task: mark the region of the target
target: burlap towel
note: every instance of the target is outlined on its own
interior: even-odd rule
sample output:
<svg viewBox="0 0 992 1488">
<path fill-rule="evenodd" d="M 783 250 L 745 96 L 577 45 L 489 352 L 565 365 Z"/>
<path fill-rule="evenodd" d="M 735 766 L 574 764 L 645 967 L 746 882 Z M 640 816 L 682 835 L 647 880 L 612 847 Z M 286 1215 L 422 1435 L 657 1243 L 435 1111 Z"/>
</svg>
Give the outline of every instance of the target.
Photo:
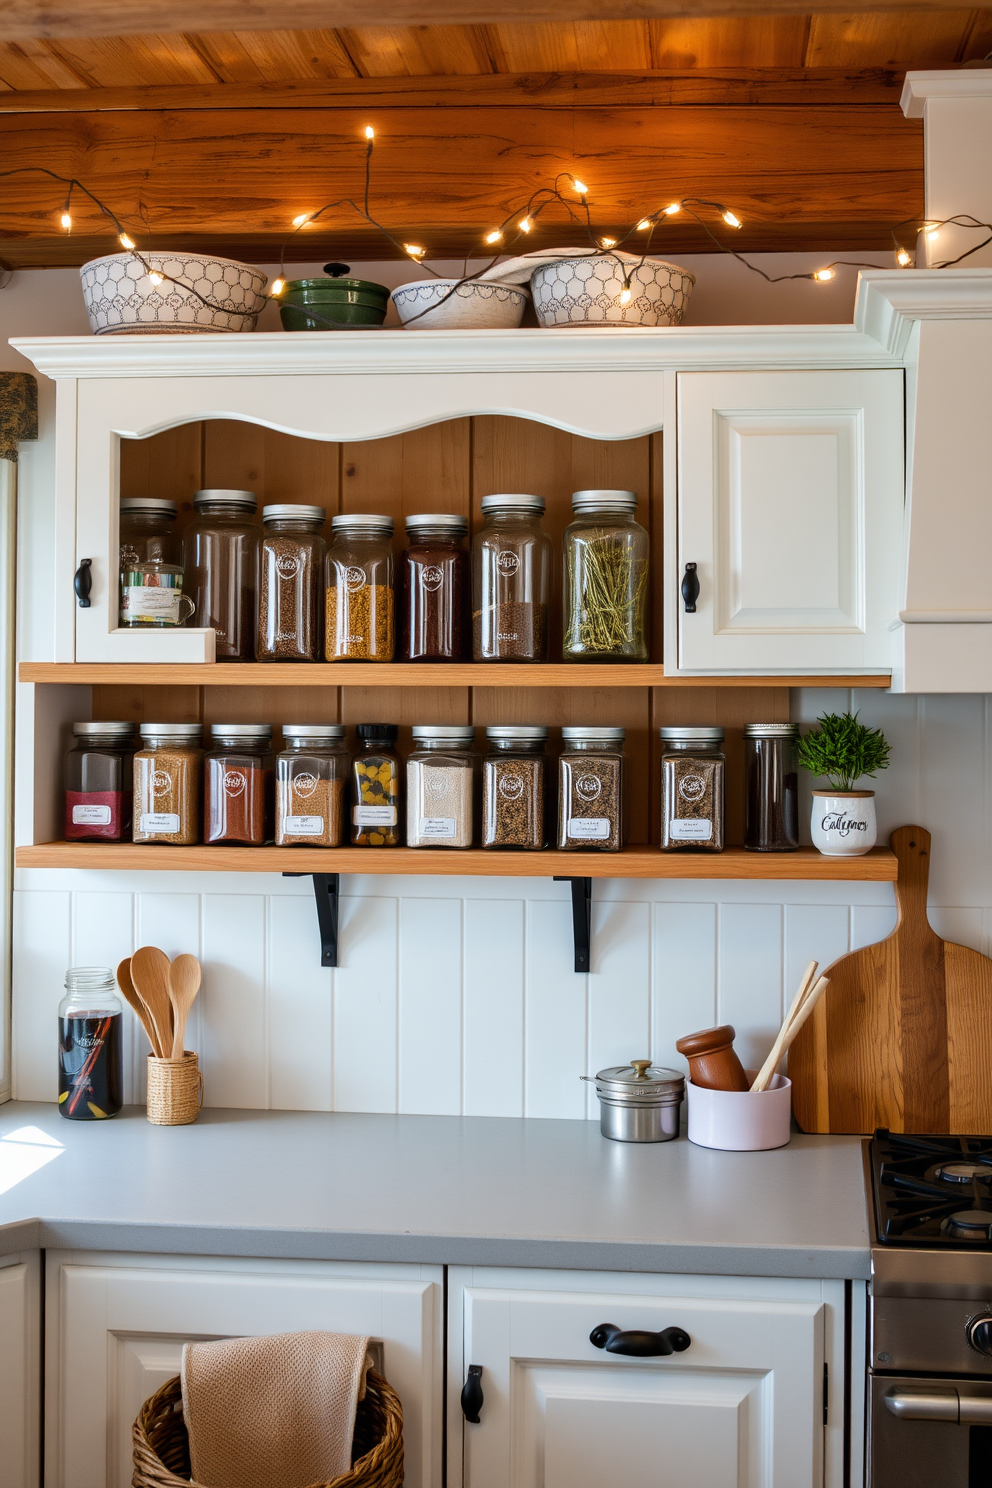
<svg viewBox="0 0 992 1488">
<path fill-rule="evenodd" d="M 350 1469 L 357 1401 L 364 1396 L 369 1338 L 320 1332 L 305 1332 L 256 1338 L 242 1338 L 184 1345 L 181 1372 L 183 1411 L 188 1432 L 193 1481 L 211 1488 L 300 1488 L 329 1481 Z"/>
</svg>

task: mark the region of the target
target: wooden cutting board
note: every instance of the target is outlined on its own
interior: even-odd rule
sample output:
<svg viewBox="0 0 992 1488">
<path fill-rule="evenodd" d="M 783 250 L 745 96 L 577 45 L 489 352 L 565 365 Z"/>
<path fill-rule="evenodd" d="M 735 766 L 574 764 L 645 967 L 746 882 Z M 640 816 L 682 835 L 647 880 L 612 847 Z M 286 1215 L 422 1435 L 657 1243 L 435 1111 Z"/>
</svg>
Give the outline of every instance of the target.
<svg viewBox="0 0 992 1488">
<path fill-rule="evenodd" d="M 831 984 L 792 1045 L 788 1065 L 795 1117 L 805 1132 L 866 1134 L 881 1126 L 896 1132 L 992 1134 L 992 959 L 935 935 L 927 920 L 927 892 L 931 837 L 923 828 L 908 825 L 893 832 L 890 843 L 899 863 L 896 891 L 897 926 L 886 940 L 840 957 L 826 972 Z"/>
</svg>

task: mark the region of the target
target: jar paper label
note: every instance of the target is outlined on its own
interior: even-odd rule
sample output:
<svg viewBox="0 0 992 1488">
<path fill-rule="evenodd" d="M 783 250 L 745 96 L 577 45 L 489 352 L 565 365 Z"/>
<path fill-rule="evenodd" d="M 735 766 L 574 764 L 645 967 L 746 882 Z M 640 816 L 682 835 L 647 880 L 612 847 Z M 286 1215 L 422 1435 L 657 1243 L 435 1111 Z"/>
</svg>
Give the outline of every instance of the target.
<svg viewBox="0 0 992 1488">
<path fill-rule="evenodd" d="M 175 833 L 180 831 L 180 816 L 175 813 L 142 813 L 140 817 L 140 831 L 147 833 Z"/>
<path fill-rule="evenodd" d="M 611 825 L 609 818 L 570 818 L 567 822 L 567 836 L 577 840 L 605 840 L 609 838 Z"/>
<path fill-rule="evenodd" d="M 707 818 L 673 818 L 669 824 L 669 835 L 673 840 L 692 841 L 703 841 L 708 840 L 713 836 L 712 820 Z"/>
<path fill-rule="evenodd" d="M 110 825 L 112 818 L 111 808 L 106 805 L 78 805 L 72 807 L 72 824 L 77 825 L 84 825 L 103 826 Z"/>
<path fill-rule="evenodd" d="M 418 822 L 418 836 L 423 839 L 453 839 L 456 834 L 456 822 L 454 818 L 436 817 L 419 817 Z"/>
<path fill-rule="evenodd" d="M 148 619 L 179 626 L 180 620 L 181 590 L 168 587 L 151 587 L 130 585 L 125 587 L 123 610 L 130 621 Z"/>
<path fill-rule="evenodd" d="M 358 826 L 394 826 L 397 822 L 397 812 L 394 806 L 360 805 L 353 808 L 353 825 Z"/>
<path fill-rule="evenodd" d="M 324 832 L 324 818 L 320 816 L 290 816 L 283 817 L 283 830 L 286 835 L 293 836 L 321 836 Z"/>
</svg>

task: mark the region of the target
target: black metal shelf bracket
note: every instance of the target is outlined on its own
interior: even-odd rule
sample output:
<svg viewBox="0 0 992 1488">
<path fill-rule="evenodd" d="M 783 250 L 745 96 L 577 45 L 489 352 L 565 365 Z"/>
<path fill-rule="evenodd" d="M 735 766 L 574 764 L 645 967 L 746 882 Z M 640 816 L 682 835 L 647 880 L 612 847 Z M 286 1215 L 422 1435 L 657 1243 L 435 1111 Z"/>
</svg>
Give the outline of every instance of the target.
<svg viewBox="0 0 992 1488">
<path fill-rule="evenodd" d="M 338 966 L 338 950 L 340 873 L 315 873 L 311 875 L 296 873 L 283 873 L 283 877 L 312 877 L 321 947 L 321 967 L 333 968 Z"/>
<path fill-rule="evenodd" d="M 587 877 L 583 878 L 563 876 L 555 876 L 553 881 L 570 883 L 571 890 L 574 954 L 574 969 L 576 973 L 585 973 L 590 971 L 591 954 L 591 933 L 592 879 Z"/>
</svg>

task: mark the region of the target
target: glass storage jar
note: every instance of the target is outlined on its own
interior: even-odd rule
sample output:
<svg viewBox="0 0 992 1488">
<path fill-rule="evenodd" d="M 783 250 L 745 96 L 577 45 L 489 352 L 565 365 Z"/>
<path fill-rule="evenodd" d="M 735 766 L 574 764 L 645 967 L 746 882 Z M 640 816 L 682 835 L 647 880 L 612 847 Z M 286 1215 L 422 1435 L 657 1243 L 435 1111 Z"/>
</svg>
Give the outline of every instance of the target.
<svg viewBox="0 0 992 1488">
<path fill-rule="evenodd" d="M 271 743 L 272 728 L 266 724 L 213 724 L 211 728 L 211 748 L 204 762 L 204 840 L 207 845 L 217 844 L 262 846 L 273 837 L 274 765 Z"/>
<path fill-rule="evenodd" d="M 482 846 L 486 848 L 518 848 L 538 850 L 547 845 L 547 782 L 548 764 L 545 747 L 549 729 L 542 726 L 506 725 L 486 728 L 489 751 L 483 760 L 482 821 Z"/>
<path fill-rule="evenodd" d="M 125 841 L 130 835 L 132 808 L 132 761 L 136 745 L 136 726 L 128 722 L 77 722 L 72 725 L 74 742 L 65 759 L 65 797 L 64 832 L 66 841 Z"/>
<path fill-rule="evenodd" d="M 414 748 L 406 761 L 407 843 L 408 847 L 434 847 L 467 848 L 473 845 L 474 786 L 476 771 L 476 757 L 472 749 L 476 730 L 470 725 L 413 726 L 412 733 Z"/>
<path fill-rule="evenodd" d="M 619 851 L 624 842 L 624 751 L 625 729 L 617 727 L 575 727 L 562 727 L 563 751 L 559 759 L 558 848 Z"/>
<path fill-rule="evenodd" d="M 563 659 L 581 661 L 644 661 L 648 659 L 647 619 L 650 561 L 649 534 L 635 519 L 637 496 L 633 491 L 588 490 L 572 493 L 573 520 L 563 537 Z"/>
<path fill-rule="evenodd" d="M 395 748 L 398 732 L 397 726 L 382 724 L 357 725 L 356 731 L 362 753 L 354 759 L 352 769 L 353 791 L 351 831 L 351 844 L 377 847 L 394 847 L 400 844 L 399 812 L 400 804 L 400 760 Z"/>
<path fill-rule="evenodd" d="M 325 604 L 326 608 L 325 651 L 326 660 L 392 661 L 394 651 L 394 591 L 392 542 L 393 520 L 390 516 L 369 514 L 346 514 L 332 517 L 332 538 L 327 552 Z"/>
<path fill-rule="evenodd" d="M 192 617 L 195 607 L 192 600 L 183 593 L 184 571 L 181 566 L 154 560 L 138 560 L 121 570 L 121 587 L 119 623 L 124 628 L 176 628 Z"/>
<path fill-rule="evenodd" d="M 174 530 L 178 510 L 176 501 L 161 498 L 132 497 L 121 499 L 119 528 L 120 568 L 122 572 L 136 563 L 150 561 L 180 566 L 182 561 L 182 544 L 180 536 Z"/>
<path fill-rule="evenodd" d="M 796 747 L 799 731 L 797 725 L 790 723 L 749 723 L 744 726 L 746 791 L 744 847 L 754 851 L 777 852 L 797 850 L 799 843 L 798 782 Z"/>
<path fill-rule="evenodd" d="M 242 490 L 206 489 L 195 492 L 193 504 L 195 517 L 183 536 L 184 588 L 194 604 L 192 622 L 195 627 L 212 627 L 216 632 L 216 655 L 218 660 L 251 661 L 255 655 L 255 598 L 257 549 L 260 530 L 250 521 L 257 505 L 255 493 Z"/>
<path fill-rule="evenodd" d="M 473 541 L 472 560 L 473 655 L 475 660 L 546 662 L 548 653 L 548 606 L 551 560 L 551 542 L 540 522 L 546 506 L 543 497 L 526 494 L 496 494 L 483 497 L 481 504 L 484 522 Z"/>
<path fill-rule="evenodd" d="M 138 843 L 166 843 L 185 846 L 199 843 L 201 829 L 202 725 L 189 723 L 147 723 L 140 726 L 141 747 L 135 755 L 133 763 L 133 840 Z"/>
<path fill-rule="evenodd" d="M 720 851 L 724 846 L 725 784 L 725 758 L 721 749 L 725 731 L 720 727 L 667 726 L 659 729 L 663 750 L 661 765 L 662 793 L 661 850 L 697 850 Z"/>
<path fill-rule="evenodd" d="M 275 840 L 277 846 L 341 846 L 344 830 L 344 802 L 350 758 L 343 746 L 344 726 L 324 724 L 303 725 L 283 724 L 283 749 L 276 757 L 276 807 Z"/>
<path fill-rule="evenodd" d="M 403 661 L 459 661 L 467 659 L 467 605 L 470 582 L 470 560 L 464 541 L 468 528 L 466 518 L 451 514 L 420 514 L 406 518 L 408 545 L 401 558 L 402 651 Z"/>
<path fill-rule="evenodd" d="M 322 654 L 321 620 L 326 545 L 321 534 L 326 516 L 325 508 L 315 505 L 278 504 L 263 507 L 263 534 L 259 543 L 257 627 L 255 656 L 259 661 L 318 662 Z"/>
<path fill-rule="evenodd" d="M 104 967 L 77 967 L 68 969 L 65 979 L 66 993 L 58 1007 L 59 1043 L 59 1080 L 58 1109 L 63 1117 L 74 1120 L 100 1120 L 118 1114 L 123 1107 L 122 1004 L 117 994 L 113 971 Z"/>
</svg>

